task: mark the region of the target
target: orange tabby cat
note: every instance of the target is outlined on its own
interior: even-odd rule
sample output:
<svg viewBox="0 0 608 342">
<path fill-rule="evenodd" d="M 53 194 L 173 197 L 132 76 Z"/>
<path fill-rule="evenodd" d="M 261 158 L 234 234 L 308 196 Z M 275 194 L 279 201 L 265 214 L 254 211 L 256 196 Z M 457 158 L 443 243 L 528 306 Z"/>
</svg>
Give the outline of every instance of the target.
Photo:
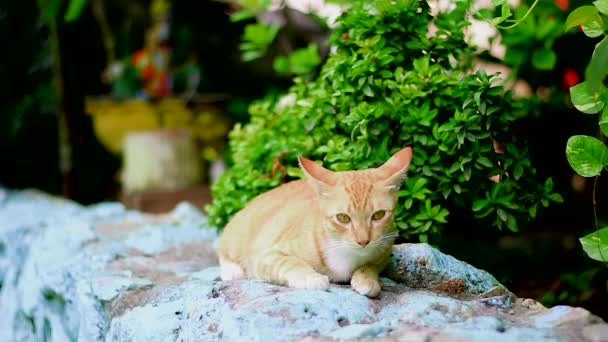
<svg viewBox="0 0 608 342">
<path fill-rule="evenodd" d="M 220 239 L 219 251 L 222 280 L 255 278 L 292 287 L 312 289 L 327 289 L 330 282 L 350 282 L 353 289 L 364 296 L 375 297 L 380 291 L 378 275 L 389 261 L 394 240 L 397 235 L 393 223 L 393 214 L 399 189 L 412 156 L 412 149 L 408 147 L 398 152 L 379 168 L 355 171 L 333 172 L 303 157 L 299 157 L 299 163 L 309 179 L 290 182 L 256 197 L 244 208 L 235 215 L 225 228 Z"/>
</svg>

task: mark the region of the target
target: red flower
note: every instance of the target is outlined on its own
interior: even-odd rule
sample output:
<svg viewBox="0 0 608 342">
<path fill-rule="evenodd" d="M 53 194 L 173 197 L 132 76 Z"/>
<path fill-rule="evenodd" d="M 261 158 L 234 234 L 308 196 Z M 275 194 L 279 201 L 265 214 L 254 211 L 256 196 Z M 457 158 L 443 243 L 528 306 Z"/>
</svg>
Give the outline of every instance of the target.
<svg viewBox="0 0 608 342">
<path fill-rule="evenodd" d="M 142 59 L 146 56 L 146 52 L 143 50 L 139 50 L 132 54 L 132 55 L 130 59 L 131 65 L 136 66 L 139 64 Z"/>
<path fill-rule="evenodd" d="M 574 68 L 570 67 L 566 67 L 562 75 L 562 86 L 564 90 L 568 91 L 570 87 L 577 85 L 580 81 L 580 76 L 576 70 Z"/>
<path fill-rule="evenodd" d="M 556 5 L 562 10 L 564 11 L 568 9 L 569 5 L 569 0 L 555 0 Z"/>
<path fill-rule="evenodd" d="M 152 64 L 148 64 L 150 65 L 145 66 L 140 75 L 141 78 L 146 81 L 151 79 L 154 76 L 155 70 L 154 66 Z"/>
</svg>

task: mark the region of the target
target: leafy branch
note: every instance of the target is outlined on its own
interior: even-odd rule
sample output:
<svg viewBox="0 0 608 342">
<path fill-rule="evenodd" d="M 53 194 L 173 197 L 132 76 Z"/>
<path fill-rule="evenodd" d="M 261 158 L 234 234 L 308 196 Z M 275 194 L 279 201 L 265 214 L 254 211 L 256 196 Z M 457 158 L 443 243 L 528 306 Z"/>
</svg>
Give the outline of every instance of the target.
<svg viewBox="0 0 608 342">
<path fill-rule="evenodd" d="M 608 264 L 608 227 L 600 228 L 597 216 L 596 190 L 598 181 L 602 171 L 608 164 L 608 148 L 605 143 L 605 137 L 608 133 L 608 90 L 604 83 L 608 70 L 608 32 L 604 21 L 608 12 L 608 0 L 596 0 L 593 6 L 582 6 L 571 12 L 566 21 L 565 32 L 577 27 L 582 27 L 583 33 L 590 38 L 605 36 L 596 46 L 585 72 L 585 81 L 569 89 L 572 102 L 576 109 L 586 114 L 599 114 L 600 139 L 594 137 L 582 135 L 573 136 L 568 140 L 566 148 L 566 156 L 569 163 L 576 173 L 584 177 L 595 177 L 593 189 L 593 210 L 595 222 L 595 232 L 581 238 L 580 241 L 584 250 L 590 258 L 603 262 Z"/>
<path fill-rule="evenodd" d="M 509 19 L 512 15 L 511 9 L 506 0 L 492 0 L 492 4 L 496 7 L 501 7 L 501 16 L 492 19 L 491 23 L 498 28 L 506 30 L 514 28 L 527 19 L 528 17 L 536 6 L 540 0 L 535 0 L 523 17 L 515 20 Z M 512 25 L 506 26 L 499 26 L 503 22 L 513 23 Z"/>
</svg>

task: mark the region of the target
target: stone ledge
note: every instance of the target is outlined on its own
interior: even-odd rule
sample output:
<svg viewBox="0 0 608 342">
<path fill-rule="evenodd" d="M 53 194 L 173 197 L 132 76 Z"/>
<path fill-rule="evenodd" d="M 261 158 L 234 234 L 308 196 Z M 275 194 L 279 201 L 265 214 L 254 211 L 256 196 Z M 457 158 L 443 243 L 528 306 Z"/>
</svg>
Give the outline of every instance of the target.
<svg viewBox="0 0 608 342">
<path fill-rule="evenodd" d="M 382 280 L 383 290 L 378 300 L 358 295 L 347 286 L 334 285 L 327 291 L 297 290 L 252 280 L 220 282 L 214 245 L 217 235 L 213 229 L 204 228 L 207 219 L 195 208 L 184 202 L 167 215 L 150 215 L 128 210 L 114 202 L 85 207 L 33 191 L 9 192 L 0 198 L 0 306 L 3 318 L 0 322 L 0 341 L 246 341 L 250 340 L 297 341 L 369 340 L 448 341 L 474 340 L 503 341 L 603 341 L 608 325 L 584 309 L 564 306 L 548 309 L 533 300 L 516 298 L 490 274 L 442 253 L 426 244 L 405 244 L 394 247 L 393 259 Z"/>
</svg>

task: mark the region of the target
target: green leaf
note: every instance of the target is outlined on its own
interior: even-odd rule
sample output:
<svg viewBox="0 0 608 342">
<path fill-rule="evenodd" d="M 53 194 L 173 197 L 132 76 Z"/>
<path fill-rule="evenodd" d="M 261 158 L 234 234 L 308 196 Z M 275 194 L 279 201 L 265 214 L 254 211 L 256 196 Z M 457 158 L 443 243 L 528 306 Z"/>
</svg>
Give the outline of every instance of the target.
<svg viewBox="0 0 608 342">
<path fill-rule="evenodd" d="M 608 136 L 608 106 L 605 106 L 603 110 L 600 115 L 599 124 L 601 130 L 604 135 Z"/>
<path fill-rule="evenodd" d="M 608 37 L 606 37 L 597 44 L 595 48 L 590 61 L 585 71 L 585 77 L 586 81 L 589 85 L 589 89 L 591 92 L 595 92 L 604 85 L 602 83 L 608 74 Z"/>
<path fill-rule="evenodd" d="M 270 5 L 272 1 L 270 0 L 238 0 L 238 4 L 244 8 L 252 10 L 266 10 Z"/>
<path fill-rule="evenodd" d="M 608 262 L 608 227 L 599 230 L 579 239 L 583 249 L 591 259 L 603 262 Z"/>
<path fill-rule="evenodd" d="M 423 231 L 428 231 L 430 228 L 433 222 L 431 221 L 427 221 L 422 230 Z"/>
<path fill-rule="evenodd" d="M 245 62 L 254 60 L 262 56 L 264 52 L 260 51 L 256 51 L 252 50 L 253 51 L 245 51 L 242 56 L 242 60 L 245 61 Z"/>
<path fill-rule="evenodd" d="M 425 207 L 427 215 L 428 213 L 429 215 L 432 210 L 432 205 L 430 200 L 426 200 L 425 203 Z"/>
<path fill-rule="evenodd" d="M 535 36 L 537 40 L 542 41 L 551 41 L 555 35 L 561 35 L 562 22 L 557 20 L 549 19 L 541 23 L 536 31 Z"/>
<path fill-rule="evenodd" d="M 507 220 L 507 214 L 503 209 L 499 208 L 497 210 L 497 214 L 501 220 L 506 222 Z"/>
<path fill-rule="evenodd" d="M 250 43 L 252 47 L 260 49 L 266 49 L 272 42 L 275 38 L 281 28 L 280 25 L 276 24 L 267 25 L 263 23 L 256 23 L 252 24 L 249 24 L 245 26 L 243 37 L 244 42 Z"/>
<path fill-rule="evenodd" d="M 603 21 L 599 14 L 591 20 L 588 21 L 582 24 L 582 27 L 583 31 L 588 37 L 593 38 L 603 35 L 605 29 L 604 28 Z"/>
<path fill-rule="evenodd" d="M 454 186 L 454 191 L 459 194 L 462 192 L 462 187 L 461 189 L 460 185 L 456 184 Z"/>
<path fill-rule="evenodd" d="M 490 197 L 492 200 L 496 200 L 498 197 L 501 191 L 501 187 L 500 184 L 496 183 L 494 183 L 492 187 L 492 188 L 491 192 Z"/>
<path fill-rule="evenodd" d="M 38 2 L 42 13 L 41 17 L 42 15 L 43 20 L 48 21 L 55 19 L 57 16 L 60 8 L 64 0 L 47 0 L 45 1 L 40 1 Z"/>
<path fill-rule="evenodd" d="M 79 18 L 84 8 L 88 1 L 89 0 L 69 0 L 69 3 L 68 8 L 64 17 L 65 22 L 70 22 L 75 20 Z"/>
<path fill-rule="evenodd" d="M 514 168 L 514 176 L 516 180 L 519 180 L 523 174 L 523 166 L 519 163 L 517 163 Z"/>
<path fill-rule="evenodd" d="M 608 0 L 598 0 L 593 2 L 594 5 L 599 11 L 600 12 L 606 15 L 608 15 Z"/>
<path fill-rule="evenodd" d="M 545 192 L 551 192 L 553 188 L 553 183 L 552 178 L 548 178 L 545 182 L 544 187 Z"/>
<path fill-rule="evenodd" d="M 571 167 L 580 175 L 584 177 L 592 177 L 600 174 L 601 171 L 606 162 L 608 155 L 608 148 L 599 139 L 592 137 L 579 135 L 569 138 L 566 148 L 566 157 Z"/>
<path fill-rule="evenodd" d="M 415 183 L 412 190 L 413 192 L 417 192 L 421 189 L 426 185 L 427 181 L 425 178 L 418 178 Z"/>
<path fill-rule="evenodd" d="M 321 63 L 318 48 L 315 44 L 309 44 L 307 47 L 298 49 L 287 56 L 280 56 L 275 59 L 273 63 L 273 66 L 276 71 L 280 73 L 290 73 L 298 75 L 303 75 L 312 72 Z"/>
<path fill-rule="evenodd" d="M 539 48 L 535 49 L 532 55 L 532 63 L 535 68 L 541 70 L 552 70 L 555 65 L 557 57 L 553 50 L 549 48 Z"/>
<path fill-rule="evenodd" d="M 288 73 L 289 71 L 289 61 L 287 57 L 285 56 L 278 56 L 274 59 L 273 64 L 273 69 L 279 73 Z"/>
<path fill-rule="evenodd" d="M 249 19 L 256 17 L 256 13 L 253 12 L 248 10 L 241 10 L 231 14 L 229 18 L 231 22 L 237 22 Z"/>
<path fill-rule="evenodd" d="M 561 195 L 557 193 L 553 193 L 548 196 L 551 201 L 558 203 L 563 203 L 563 199 Z"/>
<path fill-rule="evenodd" d="M 496 26 L 501 23 L 506 19 L 502 17 L 496 17 L 491 20 L 491 24 L 492 26 Z"/>
<path fill-rule="evenodd" d="M 570 88 L 570 94 L 573 105 L 580 111 L 587 114 L 593 114 L 597 113 L 602 110 L 605 104 L 605 89 L 603 88 L 598 89 L 598 91 L 592 93 L 589 87 L 589 83 L 583 82 L 579 84 Z"/>
<path fill-rule="evenodd" d="M 517 46 L 507 46 L 507 50 L 504 57 L 504 62 L 508 64 L 509 65 L 520 65 L 524 63 L 528 57 L 528 51 L 529 50 L 520 48 Z"/>
<path fill-rule="evenodd" d="M 472 169 L 471 167 L 467 167 L 466 169 L 465 167 L 464 174 L 464 178 L 466 181 L 470 180 L 472 173 Z"/>
<path fill-rule="evenodd" d="M 578 26 L 588 22 L 593 21 L 599 18 L 598 9 L 593 6 L 581 6 L 576 9 L 569 14 L 566 20 L 565 27 L 566 32 L 571 29 Z"/>
<path fill-rule="evenodd" d="M 475 211 L 479 211 L 488 206 L 489 202 L 487 199 L 478 199 L 473 202 L 472 210 Z"/>
<path fill-rule="evenodd" d="M 495 209 L 492 207 L 488 207 L 483 210 L 475 214 L 475 217 L 478 218 L 483 218 L 487 216 L 492 213 Z M 501 220 L 500 222 L 502 222 Z"/>
<path fill-rule="evenodd" d="M 507 224 L 507 226 L 511 231 L 516 232 L 518 231 L 517 223 L 513 215 L 508 215 Z"/>
<path fill-rule="evenodd" d="M 529 208 L 529 213 L 532 218 L 535 218 L 536 216 L 537 211 L 537 207 L 535 206 L 533 206 Z"/>
<path fill-rule="evenodd" d="M 489 168 L 492 168 L 493 166 L 492 162 L 487 158 L 485 157 L 481 157 L 477 159 L 477 162 L 482 165 Z"/>
<path fill-rule="evenodd" d="M 501 8 L 501 19 L 503 19 L 503 21 L 509 18 L 511 15 L 512 14 L 511 9 L 507 4 L 503 4 Z"/>
</svg>

